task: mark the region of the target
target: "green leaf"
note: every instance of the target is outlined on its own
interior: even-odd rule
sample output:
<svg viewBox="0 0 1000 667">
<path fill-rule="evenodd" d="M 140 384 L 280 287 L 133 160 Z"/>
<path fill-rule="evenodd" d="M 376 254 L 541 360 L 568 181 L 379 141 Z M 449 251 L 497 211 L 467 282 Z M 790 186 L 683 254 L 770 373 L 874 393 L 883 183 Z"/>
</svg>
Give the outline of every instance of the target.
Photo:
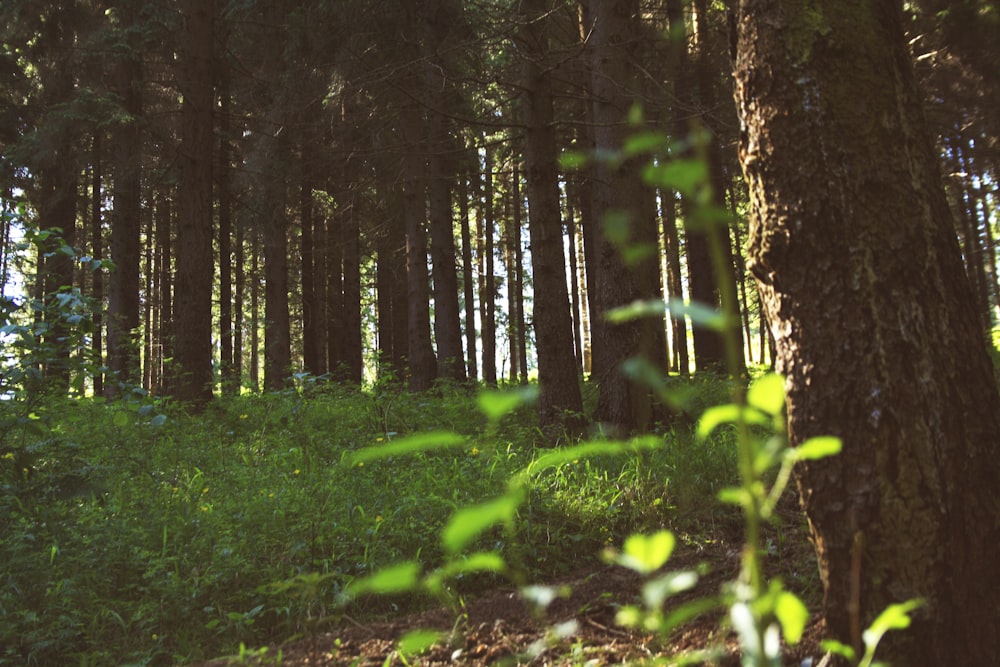
<svg viewBox="0 0 1000 667">
<path fill-rule="evenodd" d="M 738 423 L 741 419 L 744 423 L 749 424 L 767 426 L 770 422 L 764 414 L 754 409 L 749 409 L 733 404 L 726 404 L 707 408 L 698 423 L 697 436 L 702 439 L 706 439 L 718 426 L 728 423 Z"/>
<path fill-rule="evenodd" d="M 395 440 L 382 445 L 359 450 L 345 458 L 349 465 L 356 465 L 374 460 L 397 456 L 408 455 L 426 451 L 458 447 L 465 444 L 465 438 L 457 433 L 446 431 L 432 431 L 418 433 Z"/>
<path fill-rule="evenodd" d="M 640 300 L 634 301 L 630 304 L 612 309 L 605 314 L 605 319 L 614 324 L 618 324 L 638 319 L 654 317 L 662 318 L 667 309 L 666 305 L 662 300 L 656 299 Z"/>
<path fill-rule="evenodd" d="M 923 605 L 923 601 L 916 599 L 902 603 L 890 605 L 878 616 L 863 634 L 863 639 L 867 648 L 876 646 L 884 634 L 892 630 L 906 629 L 911 623 L 910 613 Z"/>
<path fill-rule="evenodd" d="M 167 420 L 167 416 L 164 414 L 158 414 L 153 417 L 150 421 L 150 425 L 154 427 L 161 427 L 165 424 Z"/>
<path fill-rule="evenodd" d="M 536 386 L 527 386 L 515 390 L 499 391 L 481 391 L 477 397 L 477 403 L 480 410 L 491 422 L 497 422 L 503 417 L 522 405 L 536 400 L 538 392 Z"/>
<path fill-rule="evenodd" d="M 400 654 L 407 656 L 412 656 L 421 654 L 429 649 L 442 638 L 443 634 L 442 632 L 425 629 L 418 629 L 407 632 L 398 641 L 397 648 Z"/>
<path fill-rule="evenodd" d="M 780 415 L 785 405 L 784 379 L 779 375 L 771 373 L 756 380 L 751 384 L 747 394 L 747 404 L 767 414 L 775 416 Z"/>
<path fill-rule="evenodd" d="M 777 597 L 774 611 L 775 615 L 782 626 L 784 637 L 791 644 L 795 644 L 800 641 L 808 620 L 808 610 L 802 601 L 795 595 L 787 591 L 783 591 Z"/>
<path fill-rule="evenodd" d="M 368 577 L 353 581 L 348 587 L 348 593 L 354 596 L 366 593 L 384 594 L 411 591 L 418 588 L 420 567 L 416 561 L 406 561 L 383 569 Z"/>
<path fill-rule="evenodd" d="M 842 656 L 852 663 L 856 662 L 856 654 L 853 648 L 836 640 L 830 639 L 826 639 L 819 642 L 822 649 L 834 654 Z"/>
<path fill-rule="evenodd" d="M 113 425 L 118 428 L 122 428 L 128 425 L 129 421 L 129 417 L 128 413 L 123 411 L 119 411 L 114 414 L 113 419 Z"/>
<path fill-rule="evenodd" d="M 753 496 L 747 489 L 740 487 L 728 487 L 719 491 L 717 496 L 721 502 L 746 507 L 750 507 L 753 502 Z"/>
<path fill-rule="evenodd" d="M 682 299 L 673 298 L 668 301 L 668 308 L 672 317 L 689 317 L 693 323 L 706 328 L 721 331 L 725 329 L 727 318 L 722 312 L 705 304 L 697 302 L 685 303 Z"/>
<path fill-rule="evenodd" d="M 442 533 L 442 541 L 446 550 L 450 553 L 457 553 L 485 530 L 498 523 L 508 523 L 512 521 L 518 507 L 523 499 L 520 492 L 512 491 L 502 497 L 469 507 L 461 509 L 454 513 Z"/>
<path fill-rule="evenodd" d="M 476 552 L 466 557 L 449 561 L 428 576 L 425 581 L 432 590 L 440 590 L 445 580 L 459 575 L 480 572 L 504 573 L 507 569 L 507 564 L 497 552 Z"/>
<path fill-rule="evenodd" d="M 641 574 L 648 574 L 660 568 L 667 562 L 676 544 L 676 537 L 669 531 L 660 531 L 651 535 L 633 534 L 628 537 L 623 546 L 623 552 L 615 558 L 615 562 Z"/>
<path fill-rule="evenodd" d="M 668 145 L 669 141 L 669 137 L 666 133 L 658 131 L 647 131 L 630 135 L 624 142 L 623 151 L 626 155 L 631 156 L 655 152 L 665 149 Z"/>
<path fill-rule="evenodd" d="M 557 449 L 542 455 L 530 463 L 518 476 L 518 481 L 523 482 L 545 471 L 582 458 L 597 456 L 612 456 L 626 454 L 633 454 L 639 451 L 662 446 L 662 440 L 654 436 L 646 436 L 633 439 L 627 442 L 598 440 L 585 442 L 571 447 Z"/>
<path fill-rule="evenodd" d="M 565 172 L 571 172 L 581 169 L 587 165 L 590 159 L 587 153 L 578 151 L 566 151 L 559 156 L 559 165 L 561 170 Z"/>
<path fill-rule="evenodd" d="M 814 460 L 838 454 L 842 448 L 842 442 L 839 438 L 831 436 L 819 436 L 807 440 L 796 448 L 788 451 L 797 460 Z"/>
<path fill-rule="evenodd" d="M 708 181 L 708 166 L 704 160 L 690 159 L 677 159 L 665 162 L 648 164 L 643 170 L 642 177 L 646 183 L 657 187 L 674 189 L 684 195 L 690 196 L 694 195 L 699 187 Z"/>
</svg>

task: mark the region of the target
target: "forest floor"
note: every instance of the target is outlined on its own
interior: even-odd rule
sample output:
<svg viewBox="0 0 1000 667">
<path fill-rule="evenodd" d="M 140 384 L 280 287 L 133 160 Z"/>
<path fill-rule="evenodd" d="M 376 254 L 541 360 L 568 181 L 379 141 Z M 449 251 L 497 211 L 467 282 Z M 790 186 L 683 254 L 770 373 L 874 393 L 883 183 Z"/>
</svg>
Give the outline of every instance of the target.
<svg viewBox="0 0 1000 667">
<path fill-rule="evenodd" d="M 579 665 L 587 667 L 629 663 L 711 649 L 718 651 L 710 662 L 696 661 L 682 664 L 740 665 L 739 646 L 735 634 L 728 629 L 723 612 L 703 615 L 664 639 L 646 631 L 624 629 L 616 624 L 616 611 L 622 606 L 640 601 L 642 580 L 633 572 L 611 565 L 585 570 L 551 585 L 566 592 L 552 602 L 541 618 L 513 588 L 500 588 L 466 601 L 461 614 L 442 608 L 362 624 L 346 617 L 337 628 L 278 647 L 271 647 L 262 658 L 243 656 L 217 659 L 190 667 L 223 667 L 236 664 L 275 665 L 290 667 L 348 665 L 360 667 L 452 665 L 470 667 L 493 665 Z M 739 564 L 739 544 L 715 544 L 710 548 L 696 549 L 679 545 L 669 564 L 669 570 L 709 568 L 695 589 L 677 598 L 677 603 L 717 594 L 723 585 L 737 576 Z M 783 665 L 815 665 L 820 662 L 823 625 L 814 615 L 799 644 L 783 647 Z M 408 632 L 423 629 L 441 630 L 443 639 L 419 656 L 399 656 L 397 640 Z M 787 563 L 786 555 L 801 562 L 801 553 L 771 555 Z"/>
</svg>

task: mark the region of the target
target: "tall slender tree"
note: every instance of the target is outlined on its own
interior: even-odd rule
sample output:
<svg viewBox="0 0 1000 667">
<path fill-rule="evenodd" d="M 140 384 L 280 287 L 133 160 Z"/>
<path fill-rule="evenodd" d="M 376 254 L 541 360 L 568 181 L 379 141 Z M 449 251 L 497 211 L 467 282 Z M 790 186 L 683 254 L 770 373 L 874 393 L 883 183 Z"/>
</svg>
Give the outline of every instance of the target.
<svg viewBox="0 0 1000 667">
<path fill-rule="evenodd" d="M 175 379 L 171 389 L 177 399 L 197 406 L 206 403 L 212 396 L 212 359 L 213 215 L 212 186 L 214 80 L 213 76 L 214 4 L 193 0 L 182 0 L 183 25 L 178 73 L 178 82 L 183 98 L 182 107 L 180 160 L 181 168 L 176 263 L 173 292 L 175 303 L 173 310 Z"/>
<path fill-rule="evenodd" d="M 115 30 L 122 34 L 115 49 L 114 90 L 121 103 L 121 119 L 113 130 L 115 149 L 112 155 L 114 174 L 114 196 L 111 220 L 111 258 L 116 268 L 110 276 L 107 330 L 108 354 L 108 367 L 112 375 L 106 389 L 107 396 L 117 395 L 120 383 L 135 384 L 139 382 L 139 364 L 140 284 L 141 230 L 140 211 L 141 185 L 140 180 L 141 146 L 140 128 L 142 75 L 141 52 L 135 38 L 138 28 L 138 3 L 124 0 L 114 5 Z"/>
<path fill-rule="evenodd" d="M 519 41 L 524 49 L 522 110 L 525 129 L 525 163 L 534 290 L 534 327 L 538 359 L 539 381 L 539 418 L 543 427 L 555 424 L 573 424 L 582 412 L 582 403 L 574 351 L 572 323 L 566 277 L 557 165 L 557 154 L 553 122 L 553 98 L 548 38 L 544 20 L 552 7 L 544 0 L 527 0 L 522 3 L 523 18 Z M 520 210 L 521 204 L 519 196 L 514 202 L 515 210 Z M 515 170 L 515 181 L 520 180 Z"/>
</svg>

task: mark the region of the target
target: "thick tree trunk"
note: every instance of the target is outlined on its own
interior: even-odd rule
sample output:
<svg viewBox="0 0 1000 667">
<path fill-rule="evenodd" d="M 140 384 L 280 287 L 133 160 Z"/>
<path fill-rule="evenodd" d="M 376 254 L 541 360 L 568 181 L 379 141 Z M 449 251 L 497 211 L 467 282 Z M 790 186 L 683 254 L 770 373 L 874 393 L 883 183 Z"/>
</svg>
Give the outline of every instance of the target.
<svg viewBox="0 0 1000 667">
<path fill-rule="evenodd" d="M 405 222 L 408 296 L 408 354 L 409 386 L 412 391 L 428 390 L 437 376 L 437 362 L 431 342 L 431 331 L 429 301 L 427 237 L 426 224 L 426 192 L 424 175 L 426 164 L 422 156 L 422 148 L 420 114 L 415 108 L 403 111 L 403 134 L 409 150 L 404 156 L 403 213 Z"/>
<path fill-rule="evenodd" d="M 276 201 L 268 202 L 271 210 L 270 218 L 263 221 L 264 271 L 265 293 L 264 358 L 264 389 L 272 391 L 279 390 L 286 386 L 292 370 L 291 351 L 291 325 L 289 309 L 289 285 L 287 233 L 288 223 L 285 213 L 284 185 L 279 183 L 277 192 L 272 192 Z"/>
<path fill-rule="evenodd" d="M 828 627 L 839 640 L 858 645 L 861 631 L 886 604 L 920 597 L 929 603 L 909 630 L 888 635 L 883 656 L 899 666 L 990 665 L 1000 653 L 1000 576 L 995 549 L 1000 539 L 1000 502 L 995 489 L 1000 476 L 1000 402 L 973 294 L 964 270 L 934 151 L 927 137 L 896 0 L 838 0 L 820 8 L 782 0 L 742 0 L 738 18 L 737 99 L 742 117 L 741 160 L 751 193 L 750 268 L 758 280 L 778 348 L 778 370 L 787 376 L 789 434 L 794 445 L 819 434 L 840 436 L 845 447 L 840 455 L 799 466 L 796 475 L 820 562 Z"/>
<path fill-rule="evenodd" d="M 114 129 L 115 149 L 113 153 L 114 191 L 110 247 L 115 269 L 110 275 L 107 331 L 108 335 L 108 364 L 110 375 L 105 394 L 112 398 L 118 394 L 120 385 L 137 385 L 140 381 L 140 352 L 138 336 L 140 321 L 140 227 L 140 141 L 138 116 L 141 112 L 141 99 L 139 93 L 141 70 L 136 54 L 125 54 L 115 67 L 116 88 L 124 104 L 123 111 L 128 119 Z M 131 26 L 135 19 L 130 10 L 124 20 L 127 27 Z"/>
<path fill-rule="evenodd" d="M 377 247 L 377 288 L 379 369 L 379 379 L 391 377 L 401 378 L 406 369 L 408 353 L 407 291 L 405 248 L 406 244 L 400 193 L 380 178 L 376 181 L 377 199 L 385 207 L 379 209 L 379 218 L 384 221 L 378 234 Z"/>
<path fill-rule="evenodd" d="M 177 400 L 200 406 L 212 398 L 212 295 L 213 279 L 212 226 L 213 88 L 213 4 L 190 0 L 183 2 L 184 25 L 179 83 L 184 98 L 182 107 L 181 178 L 179 197 L 178 238 L 174 292 L 174 360 L 176 376 L 172 389 Z"/>
<path fill-rule="evenodd" d="M 597 316 L 603 318 L 610 310 L 658 294 L 655 241 L 657 235 L 654 213 L 639 174 L 639 162 L 631 160 L 618 166 L 604 161 L 597 162 L 592 190 L 602 232 L 594 238 L 595 276 L 590 290 L 597 295 Z M 598 152 L 621 150 L 627 135 L 626 119 L 639 91 L 633 68 L 638 30 L 638 3 L 634 0 L 615 0 L 593 4 L 594 19 L 592 66 L 593 113 L 595 146 Z M 657 336 L 649 322 L 632 321 L 604 325 L 599 379 L 600 393 L 594 417 L 615 430 L 623 432 L 645 429 L 651 422 L 652 410 L 651 396 L 646 388 L 636 384 L 627 377 L 621 365 L 631 357 L 643 357 L 648 364 L 665 363 L 662 352 L 654 351 L 663 335 Z M 646 249 L 645 255 L 626 262 L 624 254 Z"/>
<path fill-rule="evenodd" d="M 427 154 L 428 225 L 430 233 L 434 305 L 434 328 L 438 357 L 438 377 L 461 381 L 466 377 L 463 355 L 453 218 L 450 183 L 454 178 L 453 161 L 447 158 L 448 142 L 447 119 L 435 111 L 428 111 L 426 123 L 428 140 L 426 144 Z M 429 61 L 425 65 L 425 99 L 429 107 L 435 106 L 434 99 L 440 95 L 446 84 L 441 66 Z"/>
<path fill-rule="evenodd" d="M 544 20 L 548 8 L 545 0 L 527 0 L 521 5 L 527 19 L 520 34 L 526 53 L 523 69 L 524 94 L 522 107 L 525 127 L 525 163 L 534 290 L 534 322 L 539 378 L 539 418 L 541 426 L 577 423 L 583 409 L 577 369 L 569 295 L 567 287 L 557 167 L 557 153 L 553 120 L 552 81 L 545 60 L 549 52 Z M 519 197 L 514 201 L 515 210 L 520 210 L 521 203 Z"/>
</svg>

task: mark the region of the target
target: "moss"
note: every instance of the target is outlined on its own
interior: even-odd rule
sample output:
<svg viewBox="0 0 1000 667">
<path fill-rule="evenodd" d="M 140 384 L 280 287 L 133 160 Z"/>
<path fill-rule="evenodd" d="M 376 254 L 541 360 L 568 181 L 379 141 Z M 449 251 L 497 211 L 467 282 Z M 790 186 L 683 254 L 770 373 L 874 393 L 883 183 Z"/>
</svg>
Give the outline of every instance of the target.
<svg viewBox="0 0 1000 667">
<path fill-rule="evenodd" d="M 802 0 L 801 2 L 788 5 L 788 32 L 786 43 L 792 62 L 802 65 L 811 59 L 814 46 L 817 41 L 829 35 L 834 30 L 831 26 L 818 3 L 808 0 Z"/>
</svg>

